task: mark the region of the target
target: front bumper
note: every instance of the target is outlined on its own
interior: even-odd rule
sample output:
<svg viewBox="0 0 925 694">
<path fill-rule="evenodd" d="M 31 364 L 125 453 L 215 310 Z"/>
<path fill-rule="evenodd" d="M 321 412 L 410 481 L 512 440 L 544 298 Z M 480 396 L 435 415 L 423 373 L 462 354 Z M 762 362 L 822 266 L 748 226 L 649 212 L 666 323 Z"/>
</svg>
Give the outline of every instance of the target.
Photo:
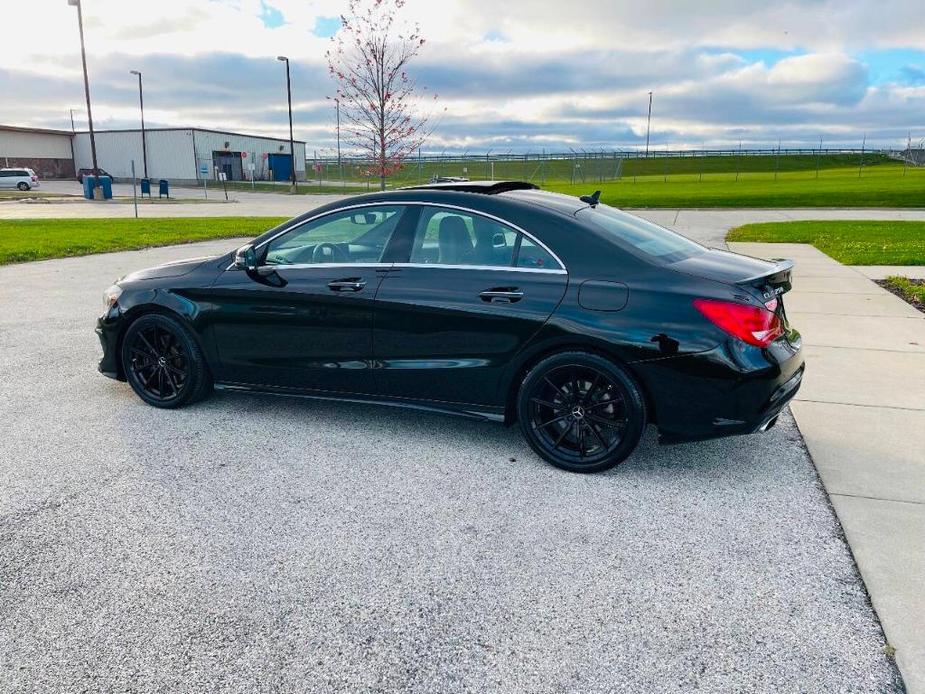
<svg viewBox="0 0 925 694">
<path fill-rule="evenodd" d="M 102 356 L 97 369 L 107 377 L 119 380 L 125 380 L 118 355 L 119 325 L 122 311 L 114 307 L 98 318 L 95 331 L 100 341 L 102 352 Z"/>
</svg>

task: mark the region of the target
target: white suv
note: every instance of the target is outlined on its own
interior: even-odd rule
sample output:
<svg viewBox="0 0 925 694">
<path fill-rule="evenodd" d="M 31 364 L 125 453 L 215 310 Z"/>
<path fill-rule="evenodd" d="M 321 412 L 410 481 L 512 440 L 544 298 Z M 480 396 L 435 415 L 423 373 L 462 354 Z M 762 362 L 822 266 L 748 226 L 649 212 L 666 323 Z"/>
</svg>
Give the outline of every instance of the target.
<svg viewBox="0 0 925 694">
<path fill-rule="evenodd" d="M 33 170 L 28 168 L 2 168 L 0 171 L 0 188 L 16 188 L 22 191 L 27 191 L 32 188 L 39 187 L 40 183 L 37 176 Z"/>
</svg>

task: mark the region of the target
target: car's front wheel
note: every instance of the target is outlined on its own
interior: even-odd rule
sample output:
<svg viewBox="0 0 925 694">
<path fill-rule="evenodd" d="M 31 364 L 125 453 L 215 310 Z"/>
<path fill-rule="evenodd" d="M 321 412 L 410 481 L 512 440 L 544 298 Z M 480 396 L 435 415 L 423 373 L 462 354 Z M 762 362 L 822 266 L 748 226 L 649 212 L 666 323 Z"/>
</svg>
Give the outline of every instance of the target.
<svg viewBox="0 0 925 694">
<path fill-rule="evenodd" d="M 207 365 L 198 344 L 188 329 L 175 319 L 161 314 L 147 314 L 136 319 L 127 329 L 122 342 L 121 357 L 125 376 L 132 388 L 141 399 L 152 406 L 163 408 L 175 408 L 200 399 L 210 392 L 212 384 Z"/>
<path fill-rule="evenodd" d="M 20 182 L 16 185 L 19 190 L 24 192 L 30 190 L 30 186 L 28 183 L 24 182 Z"/>
<path fill-rule="evenodd" d="M 526 374 L 518 394 L 517 413 L 524 436 L 535 451 L 553 465 L 573 472 L 599 472 L 615 466 L 627 458 L 637 446 L 646 425 L 646 409 L 643 395 L 632 377 L 612 361 L 595 354 L 575 351 L 555 354 L 541 361 Z"/>
</svg>

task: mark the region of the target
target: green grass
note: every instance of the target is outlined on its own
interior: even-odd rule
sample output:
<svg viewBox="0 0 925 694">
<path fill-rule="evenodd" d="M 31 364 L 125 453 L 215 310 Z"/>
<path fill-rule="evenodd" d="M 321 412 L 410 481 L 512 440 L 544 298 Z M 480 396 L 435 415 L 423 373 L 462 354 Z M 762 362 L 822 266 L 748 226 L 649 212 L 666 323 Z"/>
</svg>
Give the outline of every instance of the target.
<svg viewBox="0 0 925 694">
<path fill-rule="evenodd" d="M 886 278 L 885 283 L 911 303 L 920 305 L 920 307 L 925 306 L 925 283 L 912 281 L 908 278 L 900 276 L 890 276 Z"/>
<path fill-rule="evenodd" d="M 615 182 L 576 184 L 549 184 L 546 189 L 576 195 L 602 190 L 602 202 L 615 206 L 648 208 L 752 207 L 925 207 L 925 169 L 910 169 L 904 177 L 901 166 L 885 164 L 865 171 L 860 178 L 856 169 L 835 169 L 822 172 L 817 180 L 814 172 L 791 172 L 779 174 L 775 180 L 773 174 L 757 173 L 739 175 L 738 182 L 731 174 L 712 174 L 699 181 L 699 176 L 654 177 L 643 177 Z"/>
<path fill-rule="evenodd" d="M 727 236 L 727 241 L 806 243 L 811 244 L 839 262 L 849 265 L 925 265 L 925 222 L 919 221 L 804 221 L 749 224 L 731 230 Z"/>
<path fill-rule="evenodd" d="M 253 237 L 285 220 L 285 217 L 213 217 L 207 218 L 94 219 L 58 219 L 0 220 L 0 265 L 13 263 L 143 248 L 238 236 Z"/>
</svg>

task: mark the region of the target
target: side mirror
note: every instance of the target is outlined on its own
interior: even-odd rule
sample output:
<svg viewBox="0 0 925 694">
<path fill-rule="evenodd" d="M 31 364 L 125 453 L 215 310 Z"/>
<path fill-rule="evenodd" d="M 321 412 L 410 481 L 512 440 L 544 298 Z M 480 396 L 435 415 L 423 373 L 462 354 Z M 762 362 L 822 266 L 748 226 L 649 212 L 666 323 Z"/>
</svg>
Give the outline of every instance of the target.
<svg viewBox="0 0 925 694">
<path fill-rule="evenodd" d="M 492 244 L 494 248 L 504 248 L 507 246 L 505 234 L 501 233 L 495 233 L 492 238 Z"/>
<path fill-rule="evenodd" d="M 252 244 L 247 244 L 236 251 L 234 259 L 234 266 L 238 269 L 243 270 L 247 272 L 252 273 L 257 271 L 257 259 L 256 252 Z"/>
</svg>

